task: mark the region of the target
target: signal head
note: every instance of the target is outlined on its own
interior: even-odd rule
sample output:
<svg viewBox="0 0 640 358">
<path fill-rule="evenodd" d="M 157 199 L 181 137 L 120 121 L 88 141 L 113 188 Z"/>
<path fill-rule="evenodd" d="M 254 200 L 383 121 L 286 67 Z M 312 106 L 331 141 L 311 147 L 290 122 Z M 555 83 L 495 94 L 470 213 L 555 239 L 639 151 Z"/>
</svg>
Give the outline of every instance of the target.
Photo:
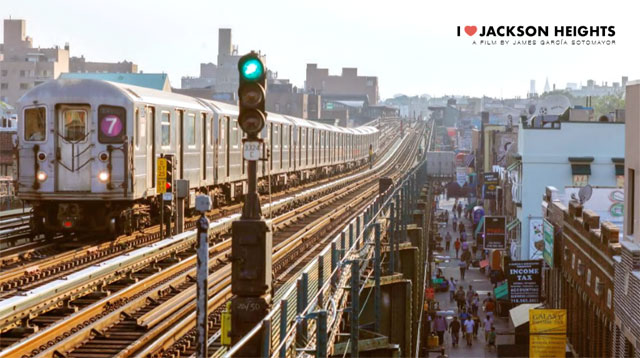
<svg viewBox="0 0 640 358">
<path fill-rule="evenodd" d="M 265 67 L 262 61 L 258 56 L 258 55 L 253 52 L 244 56 L 240 59 L 238 63 L 238 67 L 240 74 L 241 78 L 248 81 L 258 81 L 264 76 L 265 72 Z"/>
<path fill-rule="evenodd" d="M 239 124 L 243 131 L 250 135 L 258 135 L 264 126 L 266 119 L 263 113 L 256 109 L 246 109 L 239 114 L 238 120 Z"/>
</svg>

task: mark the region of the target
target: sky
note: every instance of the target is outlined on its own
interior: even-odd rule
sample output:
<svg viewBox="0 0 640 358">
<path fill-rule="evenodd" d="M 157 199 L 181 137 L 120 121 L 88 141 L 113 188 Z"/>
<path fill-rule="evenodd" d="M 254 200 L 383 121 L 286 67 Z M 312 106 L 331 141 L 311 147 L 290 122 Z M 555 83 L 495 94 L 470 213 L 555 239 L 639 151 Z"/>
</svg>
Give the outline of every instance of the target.
<svg viewBox="0 0 640 358">
<path fill-rule="evenodd" d="M 316 1 L 284 0 L 206 0 L 127 0 L 94 1 L 78 0 L 0 0 L 0 16 L 27 20 L 27 35 L 33 38 L 35 46 L 48 47 L 69 43 L 72 56 L 84 55 L 88 61 L 134 61 L 145 73 L 166 72 L 174 87 L 179 87 L 181 76 L 198 76 L 201 62 L 216 62 L 218 28 L 232 28 L 232 42 L 237 45 L 241 54 L 255 49 L 267 54 L 267 67 L 300 87 L 304 86 L 306 63 L 317 63 L 320 68 L 328 68 L 331 75 L 340 75 L 342 67 L 357 67 L 359 75 L 378 76 L 380 96 L 388 99 L 396 94 L 441 96 L 455 94 L 459 95 L 503 97 L 526 96 L 531 78 L 536 80 L 538 92 L 542 91 L 546 78 L 560 89 L 570 82 L 586 84 L 588 78 L 598 82 L 619 82 L 623 75 L 631 80 L 640 79 L 640 27 L 637 22 L 640 2 L 624 0 L 595 1 L 591 0 L 482 1 L 472 0 L 443 1 L 395 0 L 391 1 L 329 0 Z M 457 27 L 519 25 L 528 26 L 594 25 L 615 26 L 615 45 L 603 46 L 508 46 L 472 45 L 472 40 L 479 37 L 457 36 Z"/>
</svg>

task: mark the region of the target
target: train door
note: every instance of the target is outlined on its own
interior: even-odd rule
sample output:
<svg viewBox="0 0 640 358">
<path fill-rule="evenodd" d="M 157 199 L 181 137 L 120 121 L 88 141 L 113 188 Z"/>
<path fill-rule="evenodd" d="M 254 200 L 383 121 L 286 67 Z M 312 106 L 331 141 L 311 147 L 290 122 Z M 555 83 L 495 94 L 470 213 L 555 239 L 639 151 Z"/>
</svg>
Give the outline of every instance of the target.
<svg viewBox="0 0 640 358">
<path fill-rule="evenodd" d="M 226 121 L 226 139 L 227 137 L 226 146 L 226 176 L 229 177 L 230 175 L 230 149 L 232 140 L 231 137 L 231 132 L 230 128 L 231 126 L 231 122 L 229 117 L 225 117 Z"/>
<path fill-rule="evenodd" d="M 146 115 L 147 119 L 146 134 L 147 139 L 146 142 L 147 164 L 147 187 L 151 188 L 155 187 L 156 170 L 155 167 L 156 163 L 155 140 L 155 107 L 146 107 Z"/>
<path fill-rule="evenodd" d="M 91 108 L 87 105 L 60 105 L 56 107 L 57 123 L 56 134 L 57 151 L 56 155 L 57 161 L 57 189 L 61 191 L 91 191 L 91 166 L 92 158 L 91 147 L 93 146 L 92 141 L 88 137 L 92 130 L 90 127 L 91 122 L 90 118 Z M 118 120 L 120 131 L 123 130 L 124 117 L 116 118 L 114 115 L 114 121 Z"/>
<path fill-rule="evenodd" d="M 178 120 L 178 139 L 176 142 L 177 147 L 176 149 L 179 155 L 179 174 L 177 178 L 184 179 L 184 152 L 185 146 L 184 137 L 185 131 L 184 110 L 177 110 Z"/>
<path fill-rule="evenodd" d="M 210 134 L 207 130 L 207 122 L 206 113 L 201 113 L 202 127 L 201 136 L 202 136 L 201 159 L 201 177 L 204 182 L 207 178 L 206 174 L 207 170 L 207 136 Z"/>
</svg>

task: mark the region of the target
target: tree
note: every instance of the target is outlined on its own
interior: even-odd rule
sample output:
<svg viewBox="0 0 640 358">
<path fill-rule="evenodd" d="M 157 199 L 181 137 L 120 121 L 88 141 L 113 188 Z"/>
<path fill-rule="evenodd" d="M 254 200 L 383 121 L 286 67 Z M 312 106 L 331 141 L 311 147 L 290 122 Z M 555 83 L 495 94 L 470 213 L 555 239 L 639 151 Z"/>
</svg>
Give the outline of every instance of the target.
<svg viewBox="0 0 640 358">
<path fill-rule="evenodd" d="M 620 94 L 612 94 L 598 97 L 594 97 L 592 101 L 593 105 L 595 118 L 598 118 L 604 115 L 607 115 L 612 112 L 615 112 L 616 109 L 625 109 L 625 102 L 624 97 Z"/>
</svg>

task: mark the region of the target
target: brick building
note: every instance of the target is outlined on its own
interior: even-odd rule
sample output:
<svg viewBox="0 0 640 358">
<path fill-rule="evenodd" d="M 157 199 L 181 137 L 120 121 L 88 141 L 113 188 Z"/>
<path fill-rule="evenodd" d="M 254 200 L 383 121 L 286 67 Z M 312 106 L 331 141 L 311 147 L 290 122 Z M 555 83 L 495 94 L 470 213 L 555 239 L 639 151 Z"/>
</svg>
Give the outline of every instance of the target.
<svg viewBox="0 0 640 358">
<path fill-rule="evenodd" d="M 47 48 L 33 47 L 33 41 L 31 37 L 26 36 L 26 21 L 19 19 L 4 19 L 4 42 L 0 46 L 0 101 L 4 101 L 15 107 L 19 98 L 29 89 L 50 79 L 57 78 L 61 73 L 69 71 L 69 48 L 68 44 L 63 48 L 57 47 Z"/>
<path fill-rule="evenodd" d="M 614 304 L 615 308 L 614 351 L 613 357 L 623 357 L 640 358 L 640 304 L 638 300 L 640 296 L 640 237 L 638 233 L 640 228 L 640 195 L 637 195 L 636 188 L 640 187 L 640 178 L 636 174 L 640 168 L 640 143 L 638 139 L 640 132 L 640 81 L 633 81 L 626 86 L 626 101 L 625 144 L 625 209 L 624 234 L 621 241 L 621 256 L 616 264 Z"/>
<path fill-rule="evenodd" d="M 69 72 L 90 73 L 138 73 L 138 65 L 134 64 L 133 62 L 125 61 L 115 63 L 105 62 L 94 62 L 86 61 L 85 56 L 75 57 L 76 56 L 70 58 L 69 63 Z"/>
<path fill-rule="evenodd" d="M 358 76 L 357 72 L 357 68 L 343 68 L 341 76 L 329 75 L 328 69 L 318 68 L 317 64 L 307 64 L 306 73 L 305 90 L 310 92 L 314 90 L 323 95 L 366 95 L 368 99 L 368 103 L 374 105 L 379 102 L 378 79 L 374 76 Z"/>
</svg>

